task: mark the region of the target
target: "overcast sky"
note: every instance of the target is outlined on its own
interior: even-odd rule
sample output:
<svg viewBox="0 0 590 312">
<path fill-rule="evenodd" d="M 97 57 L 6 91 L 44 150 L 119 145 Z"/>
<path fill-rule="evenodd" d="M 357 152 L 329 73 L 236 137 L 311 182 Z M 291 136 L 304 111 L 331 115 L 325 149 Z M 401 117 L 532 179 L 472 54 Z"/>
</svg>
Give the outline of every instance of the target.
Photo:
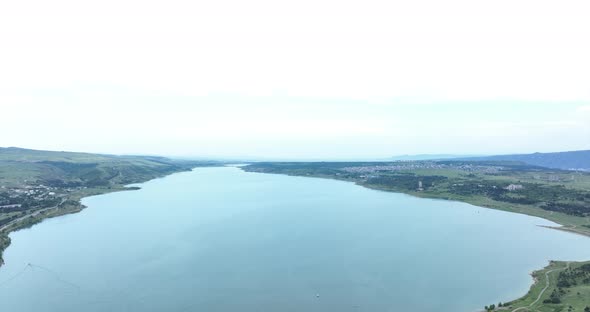
<svg viewBox="0 0 590 312">
<path fill-rule="evenodd" d="M 403 154 L 442 153 L 487 154 L 590 149 L 590 1 L 497 0 L 493 1 L 317 1 L 139 1 L 21 0 L 0 2 L 0 146 L 113 153 L 138 153 L 214 157 L 218 156 L 284 158 L 375 158 Z"/>
</svg>

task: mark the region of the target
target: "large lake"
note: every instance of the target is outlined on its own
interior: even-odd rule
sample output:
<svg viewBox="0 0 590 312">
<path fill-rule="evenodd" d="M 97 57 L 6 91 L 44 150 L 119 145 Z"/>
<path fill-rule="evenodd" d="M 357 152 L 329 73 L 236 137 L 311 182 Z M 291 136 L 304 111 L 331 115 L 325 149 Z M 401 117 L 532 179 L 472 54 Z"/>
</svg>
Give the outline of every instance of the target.
<svg viewBox="0 0 590 312">
<path fill-rule="evenodd" d="M 190 311 L 223 312 L 308 311 L 431 311 L 472 312 L 490 304 L 524 295 L 532 282 L 529 273 L 546 265 L 548 260 L 590 260 L 590 238 L 536 226 L 554 224 L 543 219 L 481 208 L 457 202 L 424 199 L 367 189 L 350 183 L 331 180 L 244 172 L 237 168 L 218 168 L 201 168 L 144 183 L 141 190 L 108 194 L 83 199 L 88 208 L 80 213 L 47 220 L 31 228 L 12 233 L 12 244 L 5 252 L 6 265 L 0 268 L 0 311 L 24 312 L 153 311 L 171 312 Z"/>
</svg>

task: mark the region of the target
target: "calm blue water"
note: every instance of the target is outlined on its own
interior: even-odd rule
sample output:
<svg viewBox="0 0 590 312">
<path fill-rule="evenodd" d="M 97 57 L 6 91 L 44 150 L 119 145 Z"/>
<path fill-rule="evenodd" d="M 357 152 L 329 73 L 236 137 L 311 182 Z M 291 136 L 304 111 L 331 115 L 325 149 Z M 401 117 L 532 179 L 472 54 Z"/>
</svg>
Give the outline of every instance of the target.
<svg viewBox="0 0 590 312">
<path fill-rule="evenodd" d="M 12 244 L 5 252 L 6 265 L 0 268 L 0 311 L 24 312 L 135 311 L 425 311 L 475 311 L 483 306 L 523 295 L 531 284 L 530 271 L 543 267 L 549 259 L 576 260 L 590 259 L 590 238 L 535 226 L 553 223 L 537 218 L 486 209 L 460 203 L 414 198 L 406 195 L 374 191 L 349 183 L 330 180 L 243 172 L 236 168 L 203 168 L 144 183 L 139 191 L 114 193 L 84 199 L 88 208 L 81 213 L 48 220 L 32 228 L 12 233 Z"/>
</svg>

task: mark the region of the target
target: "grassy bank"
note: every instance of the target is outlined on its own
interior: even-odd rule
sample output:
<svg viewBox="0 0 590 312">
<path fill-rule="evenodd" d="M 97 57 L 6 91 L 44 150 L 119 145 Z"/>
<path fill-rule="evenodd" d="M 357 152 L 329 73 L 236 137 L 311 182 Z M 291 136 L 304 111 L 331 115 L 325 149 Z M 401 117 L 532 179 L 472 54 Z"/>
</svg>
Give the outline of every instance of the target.
<svg viewBox="0 0 590 312">
<path fill-rule="evenodd" d="M 562 229 L 585 235 L 590 236 L 590 174 L 529 166 L 516 163 L 492 162 L 453 162 L 449 161 L 435 162 L 377 163 L 332 163 L 328 162 L 314 163 L 256 163 L 242 168 L 247 171 L 334 179 L 352 182 L 371 189 L 403 193 L 419 197 L 460 201 L 483 207 L 540 217 L 560 224 Z M 509 190 L 511 186 L 518 189 Z"/>
<path fill-rule="evenodd" d="M 538 217 L 552 221 L 560 225 L 556 227 L 551 227 L 554 229 L 568 231 L 581 235 L 590 236 L 590 227 L 586 226 L 590 224 L 590 217 L 578 217 L 559 212 L 545 210 L 541 208 L 531 205 L 501 202 L 485 196 L 477 195 L 466 196 L 445 192 L 423 192 L 406 190 L 402 190 L 395 188 L 378 186 L 380 185 L 367 184 L 360 182 L 359 185 L 369 188 L 379 190 L 403 193 L 417 197 L 448 200 L 458 201 L 468 203 L 476 206 L 517 213 Z"/>
<path fill-rule="evenodd" d="M 590 261 L 586 262 L 573 262 L 551 261 L 549 265 L 541 270 L 536 271 L 532 273 L 535 282 L 525 296 L 516 300 L 504 304 L 496 309 L 497 311 L 530 312 L 534 311 L 545 312 L 559 312 L 563 311 L 574 312 L 586 312 L 590 311 L 590 266 Z"/>
</svg>

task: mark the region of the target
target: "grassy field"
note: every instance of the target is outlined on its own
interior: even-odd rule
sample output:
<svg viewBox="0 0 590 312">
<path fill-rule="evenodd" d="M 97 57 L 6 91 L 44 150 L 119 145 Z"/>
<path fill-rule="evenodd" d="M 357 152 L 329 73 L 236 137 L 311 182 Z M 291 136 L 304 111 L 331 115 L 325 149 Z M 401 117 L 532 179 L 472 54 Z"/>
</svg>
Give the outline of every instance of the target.
<svg viewBox="0 0 590 312">
<path fill-rule="evenodd" d="M 583 265 L 590 265 L 590 262 L 564 262 L 552 261 L 548 266 L 541 270 L 533 272 L 535 282 L 529 291 L 526 296 L 511 302 L 505 304 L 501 310 L 512 311 L 530 312 L 534 311 L 545 312 L 557 312 L 566 311 L 587 312 L 590 306 L 590 281 L 586 281 L 578 280 L 577 285 L 573 285 L 566 287 L 559 287 L 559 275 L 569 272 L 578 272 Z M 557 297 L 559 302 L 553 303 L 548 303 L 553 297 Z M 585 275 L 587 277 L 590 272 Z"/>
<path fill-rule="evenodd" d="M 84 208 L 80 203 L 80 199 L 87 196 L 132 189 L 124 186 L 128 184 L 142 182 L 176 172 L 186 171 L 199 166 L 219 165 L 215 162 L 180 160 L 149 156 L 123 156 L 65 152 L 40 151 L 16 148 L 0 148 L 0 265 L 2 261 L 2 252 L 10 243 L 8 232 L 36 224 L 46 218 L 77 212 Z"/>
</svg>

